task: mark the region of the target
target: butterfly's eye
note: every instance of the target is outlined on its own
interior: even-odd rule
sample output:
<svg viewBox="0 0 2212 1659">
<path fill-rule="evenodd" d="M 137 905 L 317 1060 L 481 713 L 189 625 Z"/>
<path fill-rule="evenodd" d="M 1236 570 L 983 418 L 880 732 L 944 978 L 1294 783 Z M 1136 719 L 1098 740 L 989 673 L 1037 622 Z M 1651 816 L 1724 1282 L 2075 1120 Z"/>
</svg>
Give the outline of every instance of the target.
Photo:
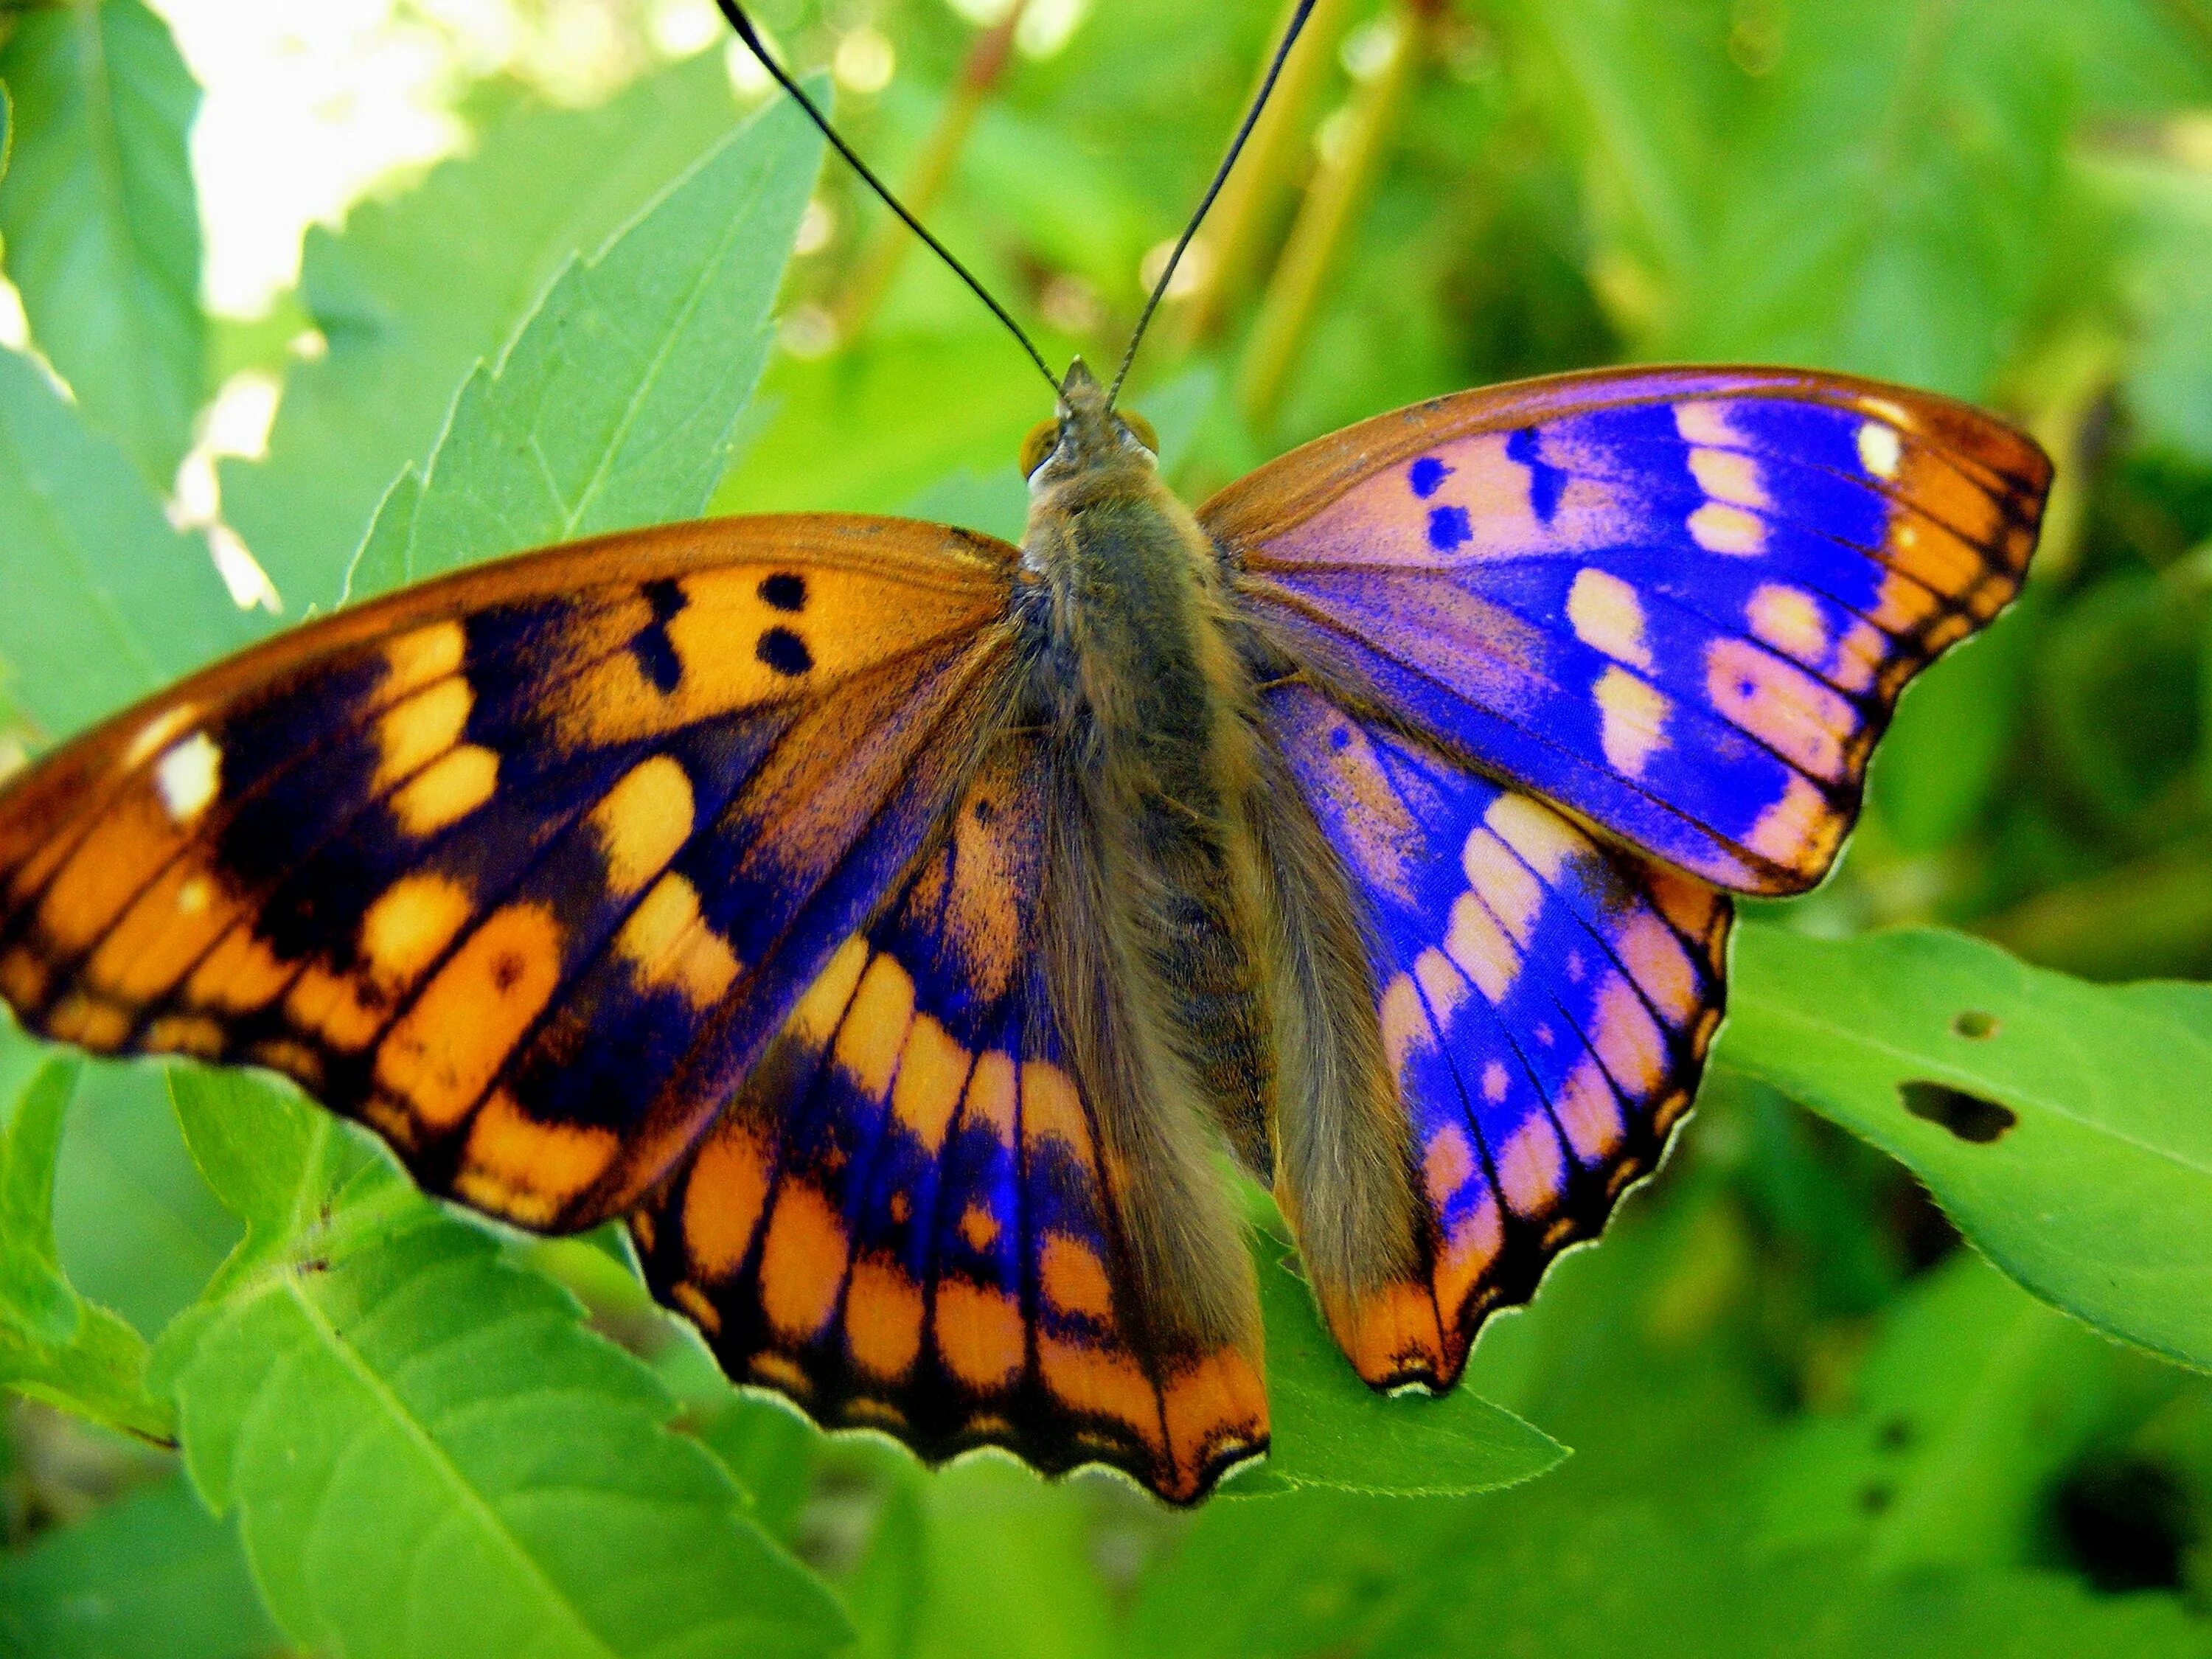
<svg viewBox="0 0 2212 1659">
<path fill-rule="evenodd" d="M 1060 435 L 1060 423 L 1056 418 L 1042 422 L 1031 430 L 1024 441 L 1020 453 L 1020 469 L 1024 478 L 1032 476 L 1057 446 Z"/>
<path fill-rule="evenodd" d="M 1157 434 L 1151 422 L 1141 415 L 1133 412 L 1121 412 L 1119 417 L 1124 428 L 1148 451 L 1157 457 L 1159 447 Z"/>
</svg>

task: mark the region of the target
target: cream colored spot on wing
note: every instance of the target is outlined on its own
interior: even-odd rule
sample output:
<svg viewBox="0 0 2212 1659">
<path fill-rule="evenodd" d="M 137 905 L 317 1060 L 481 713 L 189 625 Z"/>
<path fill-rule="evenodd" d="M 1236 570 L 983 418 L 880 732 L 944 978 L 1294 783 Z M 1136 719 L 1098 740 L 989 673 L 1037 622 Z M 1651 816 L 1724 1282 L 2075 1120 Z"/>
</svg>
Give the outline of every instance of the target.
<svg viewBox="0 0 2212 1659">
<path fill-rule="evenodd" d="M 1500 1060 L 1492 1060 L 1486 1063 L 1481 1077 L 1480 1085 L 1485 1100 L 1492 1105 L 1501 1103 L 1504 1099 L 1509 1090 L 1510 1078 L 1506 1067 Z"/>
<path fill-rule="evenodd" d="M 1861 462 L 1869 472 L 1885 479 L 1893 478 L 1898 471 L 1901 458 L 1901 446 L 1898 432 L 1893 428 L 1877 422 L 1867 422 L 1858 430 L 1856 446 Z"/>
<path fill-rule="evenodd" d="M 1445 952 L 1493 1005 L 1500 1003 L 1510 992 L 1518 972 L 1520 955 L 1491 913 L 1473 893 L 1464 893 L 1453 904 L 1444 942 Z"/>
<path fill-rule="evenodd" d="M 1732 426 L 1729 404 L 1708 400 L 1692 400 L 1675 404 L 1674 410 L 1678 434 L 1688 444 L 1704 446 L 1731 446 L 1741 442 L 1741 437 Z"/>
<path fill-rule="evenodd" d="M 1911 430 L 1916 423 L 1907 410 L 1891 400 L 1880 398 L 1867 398 L 1860 400 L 1858 408 L 1905 430 Z"/>
<path fill-rule="evenodd" d="M 1608 668 L 1592 690 L 1600 712 L 1601 744 L 1608 763 L 1621 773 L 1637 777 L 1652 754 L 1667 746 L 1666 724 L 1670 708 L 1668 699 L 1650 685 L 1619 667 Z"/>
<path fill-rule="evenodd" d="M 173 823 L 183 827 L 192 823 L 216 796 L 220 781 L 222 750 L 203 731 L 171 746 L 155 766 L 155 784 L 164 809 Z"/>
<path fill-rule="evenodd" d="M 181 915 L 197 915 L 204 913 L 211 902 L 212 889 L 204 877 L 194 876 L 186 879 L 178 887 L 175 898 L 176 908 Z"/>
<path fill-rule="evenodd" d="M 1388 983 L 1379 1000 L 1378 1010 L 1382 1035 L 1393 1076 L 1402 1080 L 1407 1060 L 1415 1052 L 1428 1053 L 1435 1048 L 1435 1036 L 1411 976 L 1401 971 Z"/>
<path fill-rule="evenodd" d="M 1746 615 L 1752 631 L 1757 637 L 1802 662 L 1816 665 L 1826 654 L 1829 640 L 1819 606 L 1810 595 L 1795 587 L 1769 582 L 1755 589 L 1746 606 Z"/>
<path fill-rule="evenodd" d="M 1458 1012 L 1469 997 L 1468 979 L 1455 969 L 1445 954 L 1432 947 L 1423 950 L 1413 962 L 1413 973 L 1439 1030 L 1448 1034 L 1455 1025 Z"/>
<path fill-rule="evenodd" d="M 1753 509 L 1763 509 L 1770 506 L 1770 498 L 1765 489 L 1759 464 L 1753 457 L 1738 451 L 1705 447 L 1692 447 L 1688 457 L 1689 470 L 1700 487 L 1711 499 Z"/>
<path fill-rule="evenodd" d="M 1498 838 L 1480 825 L 1468 835 L 1462 852 L 1462 868 L 1472 889 L 1496 916 L 1521 950 L 1528 947 L 1535 921 L 1544 905 L 1543 886 Z"/>
<path fill-rule="evenodd" d="M 1708 551 L 1738 556 L 1758 555 L 1764 550 L 1766 530 L 1765 522 L 1752 513 L 1731 504 L 1710 501 L 1689 515 L 1687 528 L 1698 545 Z"/>
<path fill-rule="evenodd" d="M 1557 883 L 1571 859 L 1589 850 L 1589 844 L 1564 817 L 1528 796 L 1511 791 L 1502 793 L 1486 811 L 1484 822 L 1547 883 Z"/>
<path fill-rule="evenodd" d="M 1650 670 L 1653 664 L 1644 636 L 1644 617 L 1638 593 L 1630 584 L 1606 571 L 1589 567 L 1578 573 L 1567 597 L 1567 617 L 1580 641 L 1611 658 Z"/>
</svg>

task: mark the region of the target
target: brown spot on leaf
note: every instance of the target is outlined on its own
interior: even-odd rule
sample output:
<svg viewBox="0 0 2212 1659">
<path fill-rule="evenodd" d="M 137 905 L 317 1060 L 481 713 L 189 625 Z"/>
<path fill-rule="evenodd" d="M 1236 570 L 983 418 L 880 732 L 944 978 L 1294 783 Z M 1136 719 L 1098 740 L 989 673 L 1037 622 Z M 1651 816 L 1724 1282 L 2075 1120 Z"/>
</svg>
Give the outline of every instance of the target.
<svg viewBox="0 0 2212 1659">
<path fill-rule="evenodd" d="M 1973 1041 L 1982 1041 L 1996 1036 L 2001 1026 L 1996 1017 L 1983 1011 L 1969 1009 L 1960 1012 L 1952 1023 L 1952 1030 L 1960 1037 Z"/>
</svg>

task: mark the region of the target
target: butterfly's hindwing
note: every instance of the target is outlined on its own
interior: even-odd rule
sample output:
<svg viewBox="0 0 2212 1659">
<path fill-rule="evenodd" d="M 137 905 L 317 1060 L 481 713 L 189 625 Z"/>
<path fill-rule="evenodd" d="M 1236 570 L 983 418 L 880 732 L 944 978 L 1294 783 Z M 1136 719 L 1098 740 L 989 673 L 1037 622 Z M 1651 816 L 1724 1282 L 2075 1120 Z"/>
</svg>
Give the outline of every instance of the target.
<svg viewBox="0 0 2212 1659">
<path fill-rule="evenodd" d="M 665 1169 L 836 948 L 917 854 L 1003 702 L 1009 550 L 927 526 L 818 517 L 677 527 L 527 556 L 338 615 L 217 667 L 74 744 L 0 799 L 0 988 L 29 1028 L 103 1052 L 168 1052 L 270 1066 L 390 1138 L 426 1184 L 526 1225 L 574 1227 L 618 1207 Z"/>
<path fill-rule="evenodd" d="M 1856 812 L 1868 756 L 1906 680 L 1944 647 L 1989 621 L 2017 591 L 2037 531 L 2049 465 L 2032 443 L 1987 417 L 1939 398 L 1838 377 L 1771 371 L 1613 371 L 1437 400 L 1323 439 L 1232 485 L 1199 514 L 1236 563 L 1249 615 L 1286 655 L 1361 703 L 1584 815 L 1612 834 L 1722 886 L 1767 893 L 1802 890 L 1825 872 Z"/>
<path fill-rule="evenodd" d="M 1181 1351 L 1164 1345 L 1128 1255 L 1127 1228 L 1158 1221 L 1133 1215 L 1094 1105 L 1079 1085 L 1054 1010 L 1042 921 L 1048 755 L 1041 743 L 1010 735 L 967 787 L 945 838 L 878 919 L 841 950 L 683 1170 L 636 1224 L 650 1281 L 702 1325 L 732 1376 L 785 1390 L 823 1421 L 884 1427 L 935 1459 L 980 1443 L 1005 1444 L 1050 1471 L 1098 1461 L 1121 1468 L 1174 1502 L 1203 1496 L 1224 1469 L 1265 1448 L 1267 1416 L 1255 1350 Z"/>
<path fill-rule="evenodd" d="M 1720 1013 L 1729 899 L 1603 842 L 1532 796 L 1471 773 L 1429 745 L 1349 715 L 1309 687 L 1290 684 L 1266 694 L 1272 730 L 1355 892 L 1366 928 L 1386 1063 L 1410 1125 L 1416 1207 L 1428 1219 L 1421 1276 L 1358 1293 L 1316 1285 L 1348 1357 L 1370 1382 L 1449 1385 L 1458 1376 L 1477 1325 L 1492 1308 L 1527 1298 L 1548 1261 L 1570 1241 L 1597 1233 L 1624 1188 L 1656 1166 L 1670 1129 L 1689 1106 Z M 1298 1194 L 1300 1208 L 1329 1203 L 1326 1190 Z"/>
</svg>

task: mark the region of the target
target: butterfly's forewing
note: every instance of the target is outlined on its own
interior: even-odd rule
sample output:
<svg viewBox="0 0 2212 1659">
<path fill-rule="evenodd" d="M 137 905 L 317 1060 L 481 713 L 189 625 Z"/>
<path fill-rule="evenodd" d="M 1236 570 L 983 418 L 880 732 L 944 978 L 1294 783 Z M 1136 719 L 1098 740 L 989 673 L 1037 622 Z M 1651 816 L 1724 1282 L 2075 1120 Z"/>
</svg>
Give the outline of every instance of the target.
<svg viewBox="0 0 2212 1659">
<path fill-rule="evenodd" d="M 208 671 L 70 744 L 0 795 L 0 989 L 27 1027 L 101 1052 L 166 1052 L 270 1066 L 386 1134 L 428 1187 L 532 1227 L 574 1228 L 624 1207 L 686 1146 L 834 952 L 920 851 L 1004 708 L 1011 548 L 931 526 L 822 515 L 684 526 L 611 538 L 487 566 L 308 626 Z"/>
<path fill-rule="evenodd" d="M 943 842 L 874 923 L 842 946 L 684 1168 L 635 1224 L 650 1281 L 702 1325 L 732 1376 L 781 1389 L 823 1420 L 884 1427 L 934 1459 L 981 1443 L 1007 1445 L 1048 1471 L 1097 1461 L 1119 1466 L 1174 1502 L 1203 1496 L 1224 1468 L 1265 1448 L 1267 1418 L 1256 1340 L 1192 1352 L 1169 1341 L 1132 1266 L 1130 1229 L 1164 1224 L 1129 1203 L 1127 1168 L 1109 1150 L 1097 1108 L 1078 1085 L 1051 993 L 1044 920 L 1051 754 L 1033 735 L 1007 733 L 970 782 Z"/>
<path fill-rule="evenodd" d="M 1668 1130 L 1688 1106 L 1722 1006 L 1722 971 L 1730 903 L 1724 896 L 1599 840 L 1531 795 L 1469 772 L 1426 744 L 1348 715 L 1310 688 L 1292 683 L 1265 695 L 1270 726 L 1356 893 L 1365 920 L 1386 1060 L 1411 1127 L 1418 1207 L 1427 1221 L 1419 1276 L 1347 1296 L 1318 1285 L 1346 1352 L 1370 1382 L 1449 1384 L 1460 1374 L 1475 1326 L 1491 1307 L 1524 1299 L 1560 1247 L 1599 1231 L 1621 1189 L 1656 1165 Z"/>
<path fill-rule="evenodd" d="M 1948 399 L 1844 378 L 1775 370 L 1615 370 L 1447 398 L 1347 428 L 1257 471 L 1202 507 L 1199 517 L 1237 566 L 1249 613 L 1282 651 L 1349 698 L 1560 803 L 1615 836 L 1717 884 L 1760 894 L 1801 891 L 1826 871 L 1856 811 L 1869 751 L 1906 681 L 1945 647 L 1989 621 L 2016 592 L 2036 536 L 2050 465 L 2030 440 Z"/>
</svg>

